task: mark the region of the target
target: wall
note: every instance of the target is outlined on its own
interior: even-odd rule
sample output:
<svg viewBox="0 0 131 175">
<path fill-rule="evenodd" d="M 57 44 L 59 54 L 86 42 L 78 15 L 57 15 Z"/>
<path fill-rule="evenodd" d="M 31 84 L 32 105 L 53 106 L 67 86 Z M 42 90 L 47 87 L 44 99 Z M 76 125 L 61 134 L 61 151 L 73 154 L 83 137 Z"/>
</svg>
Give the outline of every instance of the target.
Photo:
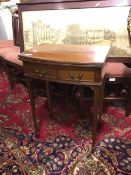
<svg viewBox="0 0 131 175">
<path fill-rule="evenodd" d="M 0 40 L 3 39 L 13 39 L 12 28 L 12 21 L 11 14 L 9 10 L 10 9 L 4 9 L 0 10 Z"/>
<path fill-rule="evenodd" d="M 20 0 L 13 0 L 6 2 L 2 2 L 0 5 L 0 40 L 7 39 L 13 39 L 12 26 L 12 18 L 11 13 L 9 9 L 9 8 L 13 8 L 15 7 L 16 9 L 16 3 L 20 2 L 18 1 Z"/>
</svg>

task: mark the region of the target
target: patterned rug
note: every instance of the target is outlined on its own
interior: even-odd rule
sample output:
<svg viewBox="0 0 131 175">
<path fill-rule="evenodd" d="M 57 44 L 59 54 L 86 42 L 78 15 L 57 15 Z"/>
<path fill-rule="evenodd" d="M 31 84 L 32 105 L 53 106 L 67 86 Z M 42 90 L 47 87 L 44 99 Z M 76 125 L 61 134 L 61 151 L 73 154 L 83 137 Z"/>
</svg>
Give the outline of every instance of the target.
<svg viewBox="0 0 131 175">
<path fill-rule="evenodd" d="M 53 117 L 49 117 L 47 100 L 39 96 L 36 100 L 36 108 L 37 120 L 39 127 L 39 138 L 35 137 L 31 115 L 31 109 L 27 90 L 21 85 L 16 85 L 14 89 L 10 90 L 6 75 L 5 74 L 0 77 L 0 126 L 1 124 L 0 133 L 0 174 L 5 175 L 45 175 L 111 175 L 126 175 L 131 174 L 131 114 L 129 117 L 125 117 L 123 107 L 111 106 L 107 105 L 105 108 L 105 112 L 102 117 L 102 123 L 98 133 L 95 151 L 92 155 L 90 152 L 91 141 L 90 132 L 89 117 L 81 119 L 78 112 L 73 105 L 70 104 L 65 110 L 64 104 L 55 105 L 53 112 L 54 113 Z M 91 109 L 85 104 L 88 116 Z"/>
</svg>

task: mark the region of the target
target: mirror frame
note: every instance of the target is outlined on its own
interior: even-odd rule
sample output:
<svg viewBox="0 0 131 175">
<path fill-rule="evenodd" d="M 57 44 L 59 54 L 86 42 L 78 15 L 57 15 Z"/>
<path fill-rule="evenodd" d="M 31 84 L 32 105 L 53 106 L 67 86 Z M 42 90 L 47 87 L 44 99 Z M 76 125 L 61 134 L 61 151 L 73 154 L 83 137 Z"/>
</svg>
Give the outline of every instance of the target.
<svg viewBox="0 0 131 175">
<path fill-rule="evenodd" d="M 26 0 L 21 3 L 18 4 L 19 23 L 20 36 L 20 51 L 23 52 L 24 50 L 24 42 L 23 29 L 22 12 L 27 11 L 32 11 L 49 10 L 57 10 L 72 9 L 76 9 L 93 8 L 110 7 L 116 7 L 127 6 L 131 5 L 131 1 L 130 0 L 122 2 L 121 0 L 106 0 L 94 1 L 76 0 L 42 0 Z"/>
</svg>

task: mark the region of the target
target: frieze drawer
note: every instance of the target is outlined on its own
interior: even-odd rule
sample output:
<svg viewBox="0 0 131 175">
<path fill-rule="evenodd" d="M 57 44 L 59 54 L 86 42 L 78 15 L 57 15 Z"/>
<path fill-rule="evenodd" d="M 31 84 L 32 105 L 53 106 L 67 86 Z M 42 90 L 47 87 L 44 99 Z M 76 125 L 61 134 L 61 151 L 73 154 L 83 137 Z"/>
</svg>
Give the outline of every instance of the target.
<svg viewBox="0 0 131 175">
<path fill-rule="evenodd" d="M 57 76 L 59 80 L 68 81 L 76 81 L 74 82 L 79 81 L 94 81 L 95 79 L 95 72 L 90 70 L 90 71 L 78 69 L 61 69 L 57 70 Z"/>
<path fill-rule="evenodd" d="M 31 63 L 26 62 L 24 65 L 24 70 L 26 74 L 36 76 L 42 78 L 56 79 L 56 70 L 47 66 L 47 65 L 38 64 L 36 63 L 37 64 Z"/>
</svg>

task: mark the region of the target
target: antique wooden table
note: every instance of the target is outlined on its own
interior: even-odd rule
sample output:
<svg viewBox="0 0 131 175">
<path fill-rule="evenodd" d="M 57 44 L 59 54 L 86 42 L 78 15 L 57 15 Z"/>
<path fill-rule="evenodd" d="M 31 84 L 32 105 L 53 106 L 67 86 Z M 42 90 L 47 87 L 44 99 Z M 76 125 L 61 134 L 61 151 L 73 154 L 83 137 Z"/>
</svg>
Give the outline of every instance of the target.
<svg viewBox="0 0 131 175">
<path fill-rule="evenodd" d="M 52 114 L 52 109 L 50 97 L 50 91 L 48 87 L 48 82 L 58 82 L 68 84 L 74 84 L 87 86 L 91 88 L 94 92 L 94 113 L 92 119 L 92 125 L 91 129 L 92 137 L 92 148 L 94 147 L 96 138 L 96 130 L 98 117 L 101 115 L 102 109 L 102 93 L 103 81 L 102 74 L 104 64 L 110 47 L 108 46 L 98 46 L 76 45 L 67 45 L 55 44 L 57 45 L 49 44 L 41 44 L 19 55 L 19 59 L 23 61 L 24 72 L 27 79 L 28 87 L 32 109 L 32 114 L 36 131 L 37 131 L 37 127 L 35 113 L 35 107 L 31 89 L 30 78 L 43 79 L 46 83 L 47 93 L 47 97 L 49 105 L 49 110 Z"/>
</svg>

